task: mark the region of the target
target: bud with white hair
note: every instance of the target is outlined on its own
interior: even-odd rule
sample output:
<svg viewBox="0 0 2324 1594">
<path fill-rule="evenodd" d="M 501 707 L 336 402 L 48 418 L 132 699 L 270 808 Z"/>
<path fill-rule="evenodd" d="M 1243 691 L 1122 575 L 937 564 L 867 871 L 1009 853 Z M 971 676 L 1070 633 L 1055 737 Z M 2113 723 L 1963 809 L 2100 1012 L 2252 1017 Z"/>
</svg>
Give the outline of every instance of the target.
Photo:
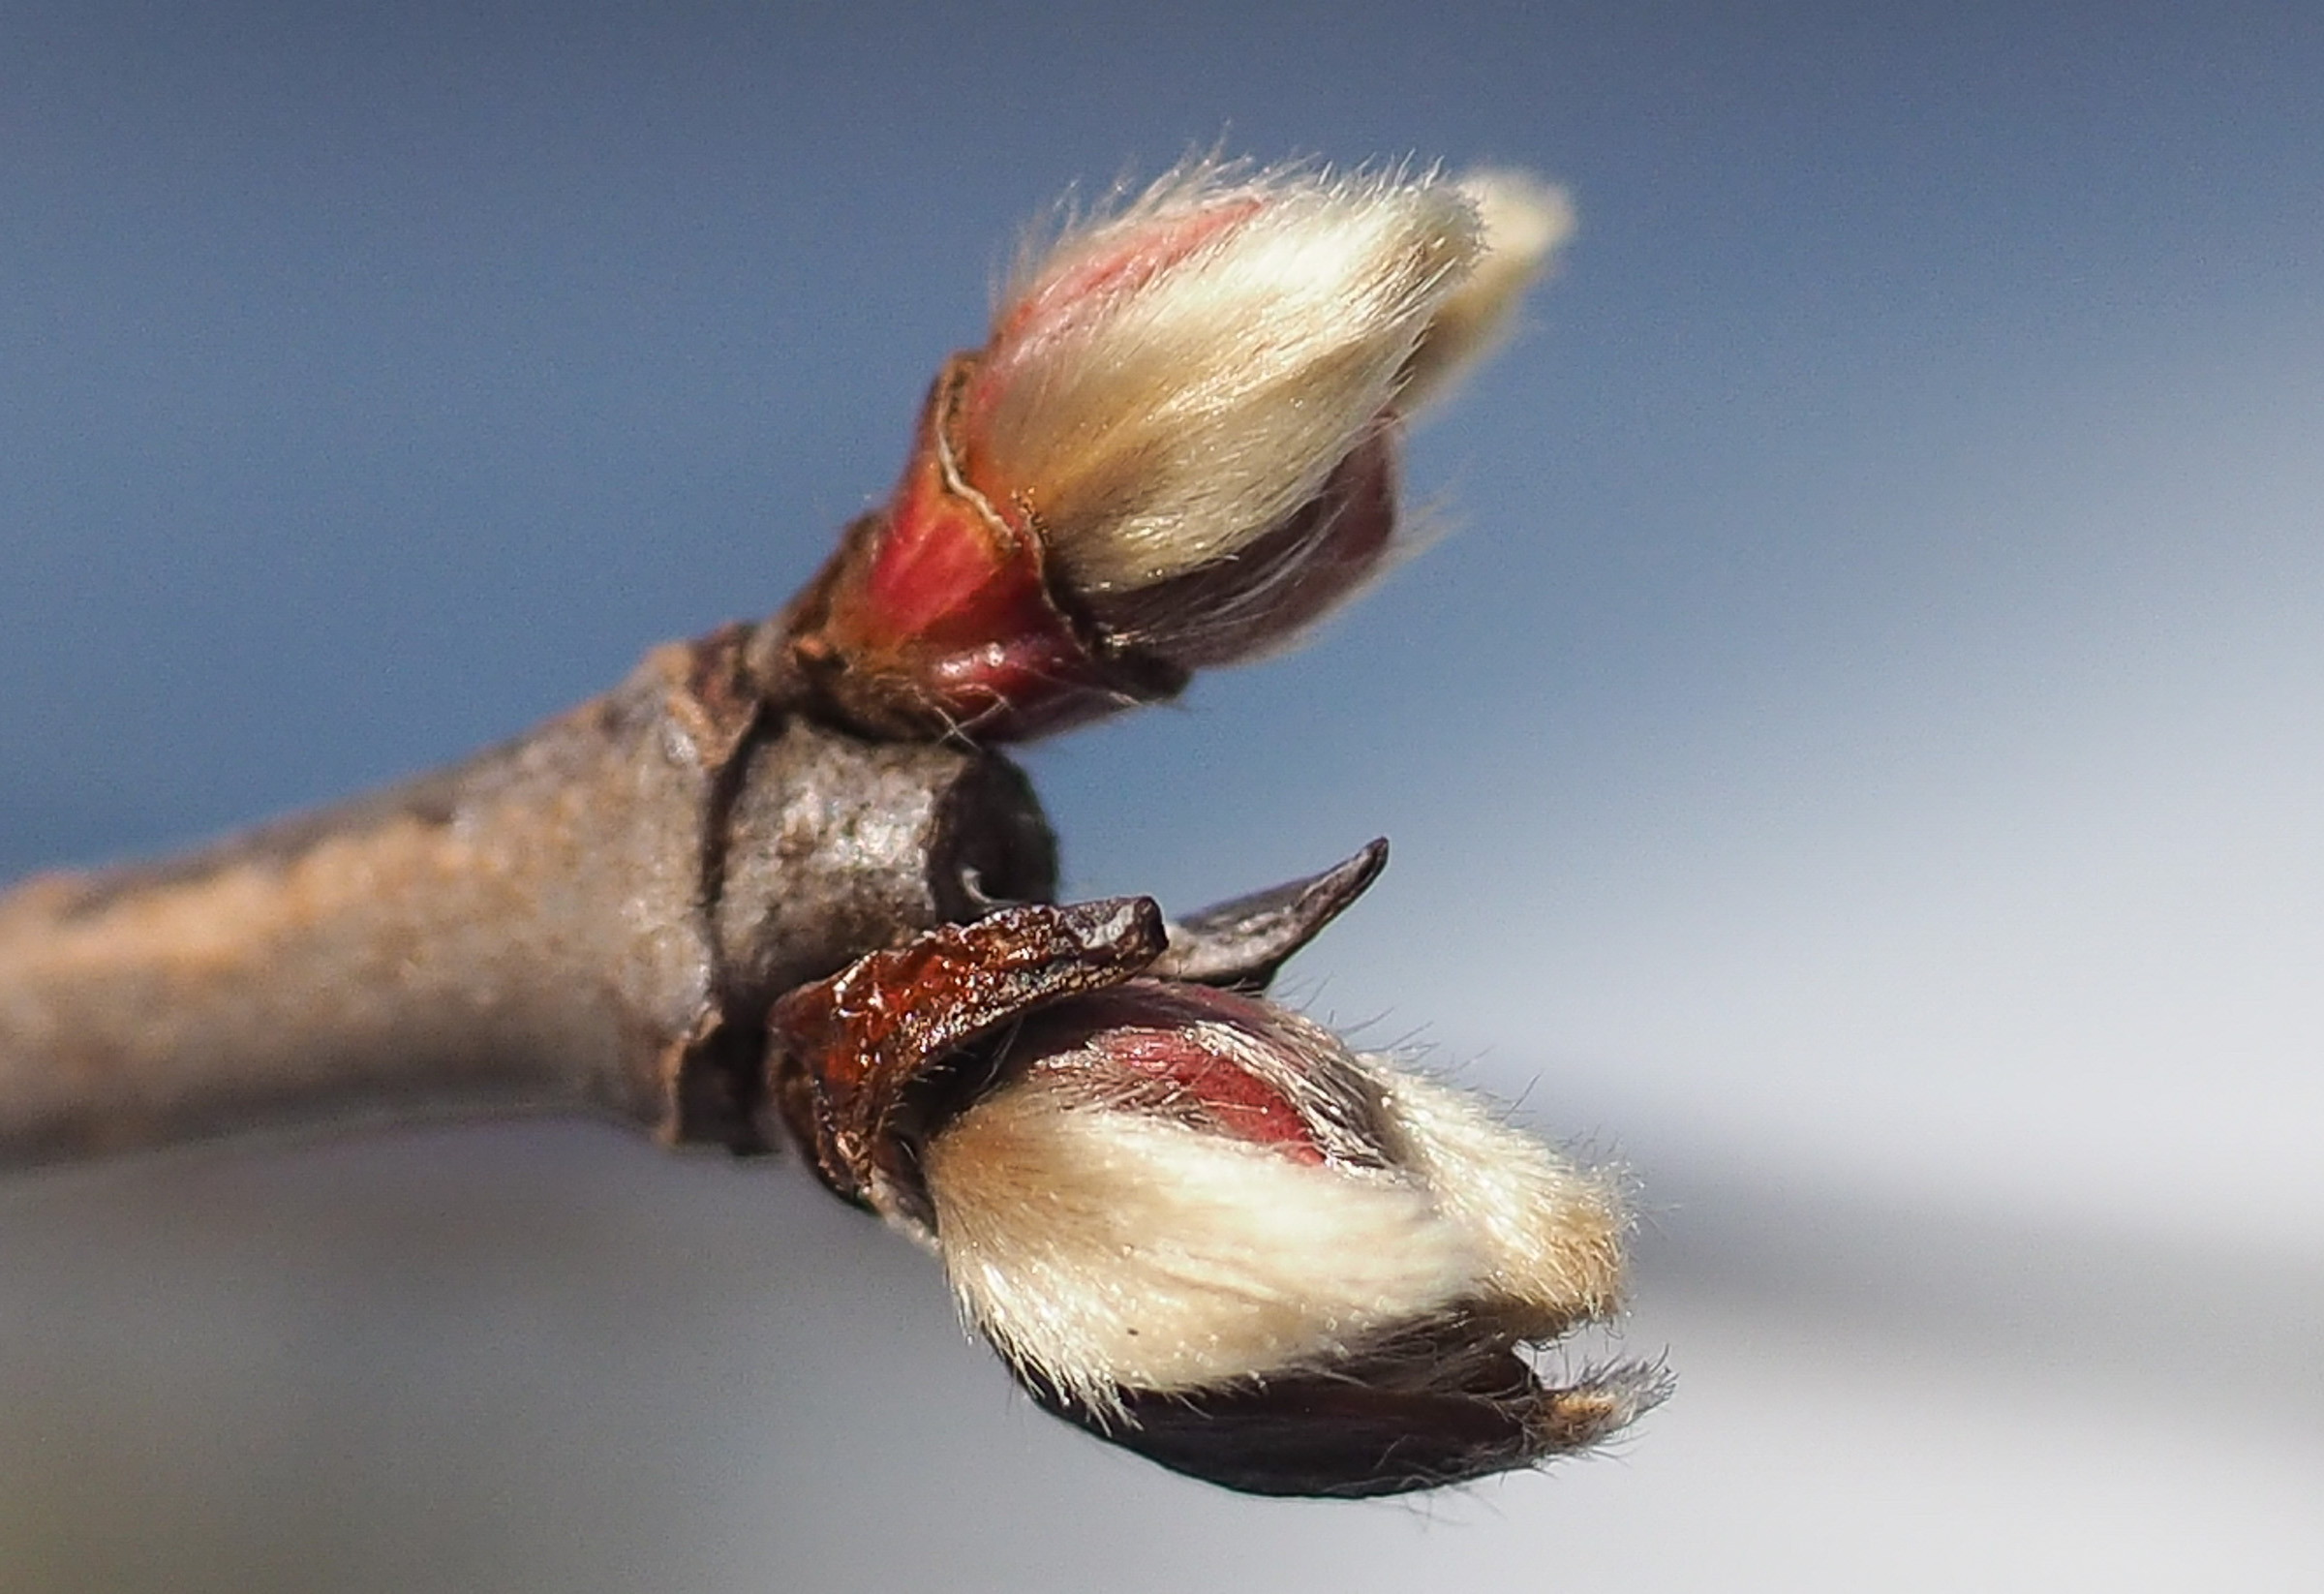
<svg viewBox="0 0 2324 1594">
<path fill-rule="evenodd" d="M 1405 417 L 1490 350 L 1571 223 L 1561 193 L 1515 173 L 1463 179 L 1196 162 L 1030 252 L 1008 285 L 986 346 L 950 360 L 928 400 L 910 462 L 890 502 L 861 521 L 789 621 L 793 660 L 841 717 L 879 734 L 959 733 L 983 741 L 1034 736 L 1181 690 L 1191 670 L 1252 659 L 1293 643 L 1391 562 L 1396 523 L 1396 454 Z"/>
<path fill-rule="evenodd" d="M 1385 855 L 1378 843 L 1339 869 L 1168 928 L 1149 900 L 1012 907 L 867 958 L 777 1005 L 771 1100 L 835 1191 L 876 1211 L 939 1253 L 963 1314 L 1044 1408 L 1173 1468 L 1250 1492 L 1352 1495 L 1396 1492 L 1479 1477 L 1598 1444 L 1661 1398 L 1667 1382 L 1655 1365 L 1617 1362 L 1560 1384 L 1544 1381 L 1525 1354 L 1618 1310 L 1628 1221 L 1617 1177 L 1560 1155 L 1463 1092 L 1344 1044 L 1328 1030 L 1253 994 L 1276 965 L 1366 885 Z"/>
</svg>

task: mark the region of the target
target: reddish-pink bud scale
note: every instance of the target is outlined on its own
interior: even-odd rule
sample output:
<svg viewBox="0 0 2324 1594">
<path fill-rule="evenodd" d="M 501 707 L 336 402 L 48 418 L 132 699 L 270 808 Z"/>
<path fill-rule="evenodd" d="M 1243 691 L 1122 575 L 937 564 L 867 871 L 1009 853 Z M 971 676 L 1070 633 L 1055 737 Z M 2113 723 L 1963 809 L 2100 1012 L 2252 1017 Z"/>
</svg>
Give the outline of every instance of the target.
<svg viewBox="0 0 2324 1594">
<path fill-rule="evenodd" d="M 1193 1035 L 1181 1029 L 1124 1027 L 1107 1029 L 1091 1041 L 1112 1065 L 1150 1079 L 1173 1097 L 1199 1108 L 1217 1127 L 1235 1138 L 1274 1149 L 1300 1162 L 1320 1166 L 1327 1158 L 1302 1116 L 1285 1095 L 1237 1063 L 1208 1050 Z"/>
<path fill-rule="evenodd" d="M 1049 607 L 1041 589 L 1039 561 L 1029 545 L 994 523 L 981 505 L 952 489 L 930 425 L 924 421 L 922 439 L 890 505 L 887 528 L 864 582 L 865 616 L 892 646 L 915 644 L 925 649 L 968 647 L 1015 635 L 1045 621 Z"/>
<path fill-rule="evenodd" d="M 1106 247 L 1093 248 L 1039 280 L 1006 309 L 994 326 L 989 346 L 999 357 L 970 389 L 968 410 L 974 415 L 990 401 L 994 388 L 1013 375 L 1008 362 L 1023 346 L 1050 336 L 1103 310 L 1121 295 L 1134 292 L 1263 207 L 1262 199 L 1246 197 L 1125 230 Z"/>
<path fill-rule="evenodd" d="M 1004 739 L 1041 734 L 1110 712 L 1137 696 L 1137 682 L 1097 659 L 1048 591 L 1037 536 L 1006 523 L 956 478 L 945 432 L 978 356 L 957 356 L 931 393 L 908 463 L 888 504 L 829 575 L 818 620 L 801 633 L 801 659 L 810 669 L 840 659 L 846 674 L 833 683 L 854 713 L 879 728 L 935 726 Z"/>
<path fill-rule="evenodd" d="M 1273 1009 L 1235 992 L 1188 984 L 1141 980 L 1061 1003 L 1033 1020 L 1019 1041 L 1035 1067 L 1087 1076 L 1097 1095 L 1136 1109 L 1197 1115 L 1210 1131 L 1278 1151 L 1300 1162 L 1320 1166 L 1329 1157 L 1306 1115 L 1280 1087 L 1256 1073 L 1237 1049 L 1258 1049 L 1284 1059 L 1286 1073 L 1296 1074 L 1302 1065 L 1280 1032 Z"/>
</svg>

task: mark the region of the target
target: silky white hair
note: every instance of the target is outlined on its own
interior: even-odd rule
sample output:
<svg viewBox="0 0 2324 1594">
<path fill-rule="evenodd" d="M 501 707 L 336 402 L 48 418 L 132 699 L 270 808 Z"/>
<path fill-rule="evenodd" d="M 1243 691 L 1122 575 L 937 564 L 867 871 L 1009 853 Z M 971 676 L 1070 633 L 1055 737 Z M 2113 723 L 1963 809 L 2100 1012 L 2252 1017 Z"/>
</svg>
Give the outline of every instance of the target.
<svg viewBox="0 0 2324 1594">
<path fill-rule="evenodd" d="M 1436 308 L 1421 345 L 1406 369 L 1398 403 L 1408 414 L 1439 400 L 1502 345 L 1511 332 L 1526 290 L 1547 270 L 1554 255 L 1575 231 L 1575 214 L 1569 193 L 1523 170 L 1493 168 L 1462 175 L 1456 186 L 1476 208 L 1483 230 L 1483 246 L 1470 275 Z"/>
<path fill-rule="evenodd" d="M 1038 1070 L 1011 1081 L 969 1108 L 927 1146 L 923 1164 L 941 1255 L 963 1316 L 1023 1371 L 1100 1415 L 1118 1410 L 1120 1388 L 1171 1394 L 1321 1367 L 1456 1312 L 1481 1312 L 1521 1337 L 1550 1337 L 1610 1306 L 1617 1294 L 1626 1221 L 1613 1179 L 1576 1167 L 1463 1093 L 1369 1057 L 1361 1058 L 1390 1140 L 1385 1167 L 1309 1160 L 1094 1096 L 1084 1077 Z"/>
<path fill-rule="evenodd" d="M 1458 368 L 1488 349 L 1518 296 L 1571 223 L 1562 196 L 1529 179 L 1494 173 L 1462 182 L 1391 170 L 1335 173 L 1310 167 L 1264 169 L 1202 160 L 1174 170 L 1112 212 L 1076 224 L 1020 268 L 1006 292 L 962 424 L 970 472 L 986 491 L 1026 506 L 1048 534 L 1050 550 L 1077 588 L 1098 594 L 1146 586 L 1229 556 L 1298 510 L 1410 386 L 1417 398 L 1440 390 Z"/>
</svg>

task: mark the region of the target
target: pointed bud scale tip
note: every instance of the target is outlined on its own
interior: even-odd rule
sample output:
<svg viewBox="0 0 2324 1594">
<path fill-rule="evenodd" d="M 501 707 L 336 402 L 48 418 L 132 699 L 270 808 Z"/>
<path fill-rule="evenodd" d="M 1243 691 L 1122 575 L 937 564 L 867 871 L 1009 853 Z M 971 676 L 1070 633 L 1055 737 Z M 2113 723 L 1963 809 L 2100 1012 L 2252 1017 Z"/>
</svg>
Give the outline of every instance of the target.
<svg viewBox="0 0 2324 1594">
<path fill-rule="evenodd" d="M 1177 692 L 1193 669 L 1249 660 L 1288 646 L 1361 589 L 1391 558 L 1400 418 L 1491 349 L 1571 221 L 1561 194 L 1518 173 L 1462 178 L 1194 162 L 1027 253 L 1004 295 L 984 348 L 954 357 L 933 393 L 909 463 L 889 504 L 861 521 L 787 622 L 793 659 L 838 717 L 875 734 L 1017 741 Z"/>
</svg>

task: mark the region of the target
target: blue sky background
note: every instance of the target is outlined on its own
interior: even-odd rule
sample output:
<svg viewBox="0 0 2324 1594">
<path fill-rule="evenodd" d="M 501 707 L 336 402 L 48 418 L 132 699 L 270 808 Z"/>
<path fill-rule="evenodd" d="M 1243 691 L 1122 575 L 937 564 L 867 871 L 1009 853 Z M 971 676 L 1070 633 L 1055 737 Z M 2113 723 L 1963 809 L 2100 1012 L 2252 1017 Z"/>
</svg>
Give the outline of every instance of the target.
<svg viewBox="0 0 2324 1594">
<path fill-rule="evenodd" d="M 64 1568 L 91 1543 L 238 1585 L 285 1490 L 323 1489 L 312 1564 L 399 1586 L 639 1586 L 610 1544 L 694 1546 L 681 1587 L 872 1587 L 952 1546 L 954 1586 L 1228 1586 L 1241 1564 L 1287 1587 L 1390 1586 L 1533 1568 L 1658 1586 L 2217 1587 L 2313 1586 L 2324 1467 L 2324 19 L 2301 6 L 1179 7 L 583 4 L 547 6 L 11 5 L 0 36 L 0 873 L 162 847 L 449 758 L 610 684 L 650 642 L 775 607 L 893 473 L 933 361 L 974 340 L 1017 229 L 1069 184 L 1158 169 L 1188 149 L 1527 165 L 1574 187 L 1583 230 L 1522 339 L 1420 438 L 1409 478 L 1452 534 L 1308 650 L 1031 755 L 1079 891 L 1153 890 L 1181 907 L 1304 871 L 1386 832 L 1397 858 L 1375 898 L 1299 966 L 1296 990 L 1379 1043 L 1413 1035 L 1542 1125 L 1631 1155 L 1656 1203 L 1640 1328 L 1688 1381 L 1628 1457 L 1405 1514 L 1243 1507 L 1116 1461 L 1027 1414 L 949 1330 L 935 1278 L 907 1256 L 860 1273 L 845 1217 L 588 1132 L 505 1131 L 73 1174 L 0 1193 L 5 1408 L 0 1468 L 0 1535 Z M 703 1360 L 672 1368 L 621 1282 L 680 1234 L 746 1241 L 759 1201 L 814 1264 L 814 1300 L 734 1292 L 708 1263 L 668 1286 L 702 1312 Z M 771 1435 L 830 1432 L 844 1393 L 893 1401 L 849 1457 L 954 1503 L 907 1533 Z M 652 1443 L 571 1414 L 572 1388 L 527 1383 L 548 1345 L 667 1420 Z M 768 1318 L 902 1323 L 904 1349 L 770 1350 Z M 377 1301 L 412 1302 L 382 1374 L 315 1350 Z M 438 1238 L 474 1272 L 430 1294 L 404 1228 L 460 1191 Z M 2191 1364 L 2215 1386 L 2193 1438 L 2142 1403 Z M 181 1243 L 107 1267 L 141 1225 L 193 1205 Z M 659 1220 L 551 1221 L 541 1190 L 596 1213 L 631 1190 Z M 434 1562 L 397 1534 L 461 1506 Z M 144 1526 L 75 1538 L 109 1498 Z M 943 1368 L 910 1409 L 896 1360 Z M 1106 1522 L 1141 1558 L 1104 1573 Z"/>
</svg>

